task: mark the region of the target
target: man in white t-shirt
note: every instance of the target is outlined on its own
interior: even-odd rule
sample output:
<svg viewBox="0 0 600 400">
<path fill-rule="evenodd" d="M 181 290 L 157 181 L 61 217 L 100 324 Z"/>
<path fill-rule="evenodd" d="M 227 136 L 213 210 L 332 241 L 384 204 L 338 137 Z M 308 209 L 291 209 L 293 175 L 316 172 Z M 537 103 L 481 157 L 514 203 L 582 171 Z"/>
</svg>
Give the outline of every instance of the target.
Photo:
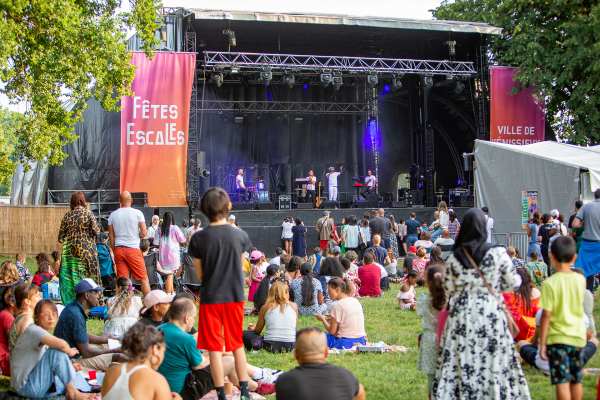
<svg viewBox="0 0 600 400">
<path fill-rule="evenodd" d="M 236 192 L 237 190 L 239 200 L 245 202 L 246 198 L 246 187 L 244 183 L 244 179 L 243 174 L 244 173 L 243 169 L 239 169 L 238 171 L 238 175 L 236 177 Z"/>
<path fill-rule="evenodd" d="M 487 206 L 484 206 L 482 209 L 485 215 L 486 223 L 487 238 L 486 242 L 491 244 L 492 242 L 492 231 L 494 227 L 494 219 L 490 217 L 489 216 L 489 210 Z"/>
<path fill-rule="evenodd" d="M 326 176 L 328 180 L 329 192 L 329 201 L 337 201 L 338 191 L 338 182 L 337 180 L 339 175 L 343 174 L 343 166 L 340 166 L 340 172 L 334 172 L 334 167 L 330 167 L 327 175 Z"/>
<path fill-rule="evenodd" d="M 371 194 L 375 192 L 376 184 L 377 184 L 377 180 L 376 176 L 372 175 L 372 170 L 368 169 L 370 170 L 367 170 L 367 176 L 365 177 L 365 181 L 364 186 L 360 193 L 363 198 L 367 200 L 366 194 Z"/>
<path fill-rule="evenodd" d="M 132 199 L 129 192 L 125 191 L 120 194 L 119 198 L 120 208 L 112 212 L 108 218 L 109 238 L 111 247 L 113 251 L 117 270 L 117 277 L 132 277 L 140 282 L 142 293 L 145 295 L 150 292 L 149 280 L 147 276 L 145 264 L 140 247 L 140 239 L 146 237 L 147 232 L 144 215 L 140 210 L 131 207 Z"/>
<path fill-rule="evenodd" d="M 316 200 L 316 185 L 317 181 L 313 171 L 314 170 L 310 170 L 307 179 L 309 180 L 306 186 L 307 194 L 307 200 L 310 199 L 310 201 L 314 204 Z"/>
</svg>

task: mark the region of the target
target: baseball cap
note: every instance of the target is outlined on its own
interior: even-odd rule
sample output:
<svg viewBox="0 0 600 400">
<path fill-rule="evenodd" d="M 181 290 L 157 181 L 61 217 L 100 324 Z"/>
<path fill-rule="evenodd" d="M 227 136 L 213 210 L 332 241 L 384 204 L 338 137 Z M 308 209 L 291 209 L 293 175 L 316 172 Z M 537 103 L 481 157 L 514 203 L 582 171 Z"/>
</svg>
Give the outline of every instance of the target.
<svg viewBox="0 0 600 400">
<path fill-rule="evenodd" d="M 338 246 L 334 246 L 333 251 L 334 255 L 335 254 L 341 253 L 341 248 Z"/>
<path fill-rule="evenodd" d="M 103 287 L 99 287 L 93 280 L 89 278 L 86 278 L 80 281 L 79 281 L 75 287 L 75 290 L 76 294 L 80 294 L 85 293 L 89 291 L 102 291 L 106 289 Z"/>
<path fill-rule="evenodd" d="M 557 218 L 561 215 L 560 214 L 558 210 L 556 209 L 554 209 L 550 211 L 551 216 L 556 219 Z"/>
<path fill-rule="evenodd" d="M 230 215 L 228 218 L 228 220 L 236 220 L 236 219 L 235 215 Z"/>
<path fill-rule="evenodd" d="M 144 303 L 145 307 L 141 311 L 142 314 L 155 305 L 160 304 L 171 303 L 175 297 L 175 295 L 167 295 L 164 291 L 160 290 L 153 290 L 147 294 L 144 299 Z"/>
<path fill-rule="evenodd" d="M 260 260 L 258 259 L 262 258 L 262 253 L 260 251 L 256 250 L 254 250 L 250 255 L 250 260 Z"/>
<path fill-rule="evenodd" d="M 489 210 L 487 206 L 483 206 L 485 207 L 482 207 L 482 211 L 485 212 L 489 212 Z"/>
<path fill-rule="evenodd" d="M 276 255 L 281 255 L 283 250 L 282 249 L 281 247 L 277 247 L 275 250 Z"/>
<path fill-rule="evenodd" d="M 415 253 L 417 252 L 417 248 L 414 246 L 410 246 L 408 250 L 410 252 Z"/>
</svg>

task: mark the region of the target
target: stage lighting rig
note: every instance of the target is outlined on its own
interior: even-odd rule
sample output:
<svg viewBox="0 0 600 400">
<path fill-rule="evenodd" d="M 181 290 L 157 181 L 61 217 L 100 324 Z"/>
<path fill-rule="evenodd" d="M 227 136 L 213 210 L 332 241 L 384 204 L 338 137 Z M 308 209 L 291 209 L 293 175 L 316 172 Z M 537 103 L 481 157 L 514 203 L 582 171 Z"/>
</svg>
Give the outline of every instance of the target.
<svg viewBox="0 0 600 400">
<path fill-rule="evenodd" d="M 323 87 L 327 87 L 332 81 L 332 74 L 331 70 L 325 69 L 321 72 L 320 76 L 320 80 Z"/>
<path fill-rule="evenodd" d="M 460 80 L 456 79 L 456 85 L 454 89 L 454 93 L 457 94 L 459 94 L 464 90 L 465 86 Z"/>
<path fill-rule="evenodd" d="M 269 67 L 264 67 L 261 72 L 260 74 L 260 78 L 263 85 L 268 86 L 273 77 L 272 73 L 272 69 Z"/>
<path fill-rule="evenodd" d="M 223 82 L 223 74 L 219 72 L 220 73 L 212 73 L 211 78 L 211 82 L 217 87 L 221 87 L 221 86 Z"/>
<path fill-rule="evenodd" d="M 343 83 L 342 74 L 340 71 L 334 71 L 332 80 L 335 91 L 339 91 Z"/>
<path fill-rule="evenodd" d="M 209 178 L 210 176 L 210 171 L 204 168 L 200 172 L 200 177 L 205 178 Z"/>
<path fill-rule="evenodd" d="M 283 77 L 283 81 L 284 85 L 290 89 L 292 89 L 295 83 L 295 77 L 291 72 L 290 70 L 285 70 L 284 73 Z"/>
<path fill-rule="evenodd" d="M 393 92 L 398 90 L 402 88 L 401 76 L 399 75 L 393 75 L 390 82 L 390 87 Z"/>
<path fill-rule="evenodd" d="M 367 85 L 368 87 L 372 89 L 373 88 L 378 84 L 378 77 L 377 72 L 373 71 L 372 71 L 370 72 L 369 72 L 366 79 Z"/>
<path fill-rule="evenodd" d="M 223 30 L 223 34 L 228 36 L 228 38 L 230 46 L 236 46 L 236 40 L 235 31 L 229 30 Z"/>
<path fill-rule="evenodd" d="M 434 83 L 432 75 L 425 75 L 423 78 L 423 84 L 425 88 L 426 89 L 430 89 L 432 88 Z"/>
</svg>

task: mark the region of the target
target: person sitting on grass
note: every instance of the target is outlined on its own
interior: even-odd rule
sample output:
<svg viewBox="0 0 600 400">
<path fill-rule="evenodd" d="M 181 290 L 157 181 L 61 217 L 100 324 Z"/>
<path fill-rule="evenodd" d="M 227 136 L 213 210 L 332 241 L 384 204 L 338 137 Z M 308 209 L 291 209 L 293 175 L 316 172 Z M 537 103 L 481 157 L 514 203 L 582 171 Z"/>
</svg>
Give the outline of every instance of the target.
<svg viewBox="0 0 600 400">
<path fill-rule="evenodd" d="M 323 250 L 319 247 L 315 247 L 313 251 L 314 254 L 309 257 L 308 261 L 311 265 L 313 269 L 313 273 L 314 277 L 319 275 L 320 267 L 320 263 L 322 258 L 322 254 Z"/>
<path fill-rule="evenodd" d="M 530 257 L 531 261 L 526 264 L 533 282 L 537 286 L 541 286 L 548 277 L 548 270 L 547 265 L 543 261 L 539 261 L 539 253 L 535 251 L 530 253 Z"/>
<path fill-rule="evenodd" d="M 331 318 L 327 319 L 321 314 L 315 314 L 316 319 L 322 322 L 327 332 L 327 346 L 330 348 L 343 349 L 350 349 L 356 344 L 366 345 L 365 329 L 363 308 L 361 304 L 357 299 L 348 296 L 346 291 L 352 286 L 352 282 L 347 279 L 334 278 L 328 282 L 328 290 L 332 300 L 336 300 L 331 309 Z"/>
<path fill-rule="evenodd" d="M 244 345 L 247 350 L 258 350 L 262 348 L 269 352 L 275 353 L 290 352 L 294 349 L 295 343 L 295 337 L 298 321 L 298 306 L 293 302 L 289 301 L 289 289 L 287 284 L 282 281 L 276 280 L 272 285 L 268 293 L 268 297 L 265 304 L 260 309 L 259 318 L 253 330 L 244 330 L 243 337 Z M 260 335 L 265 327 L 266 328 L 264 336 Z"/>
<path fill-rule="evenodd" d="M 286 264 L 284 277 L 288 282 L 291 285 L 293 281 L 301 277 L 300 271 L 302 264 L 302 259 L 297 256 L 292 256 L 289 262 Z"/>
<path fill-rule="evenodd" d="M 5 261 L 0 268 L 0 287 L 7 286 L 12 286 L 20 282 L 18 271 L 16 267 L 13 263 L 9 261 Z"/>
<path fill-rule="evenodd" d="M 27 267 L 25 267 L 26 257 L 25 253 L 17 253 L 16 255 L 16 259 L 15 266 L 17 267 L 19 279 L 20 280 L 26 283 L 30 283 L 32 277 Z"/>
<path fill-rule="evenodd" d="M 51 271 L 54 275 L 58 276 L 60 271 L 61 255 L 59 251 L 58 250 L 54 250 L 51 254 L 54 261 L 50 266 Z"/>
<path fill-rule="evenodd" d="M 12 351 L 21 335 L 30 324 L 34 323 L 33 316 L 35 307 L 41 298 L 40 292 L 38 287 L 32 284 L 19 284 L 14 287 L 13 294 L 17 311 L 15 315 L 15 319 L 10 329 L 8 336 L 8 343 L 9 353 L 12 354 Z"/>
<path fill-rule="evenodd" d="M 358 291 L 360 280 L 357 274 L 350 272 L 352 265 L 351 261 L 347 258 L 344 258 L 341 262 L 344 269 L 343 279 L 348 279 L 351 284 L 347 288 L 346 293 L 351 297 L 358 297 Z"/>
<path fill-rule="evenodd" d="M 335 239 L 336 234 L 332 231 L 329 235 L 329 240 L 326 245 L 326 252 L 325 256 L 328 257 L 334 257 L 334 249 L 338 244 L 338 243 Z"/>
<path fill-rule="evenodd" d="M 381 270 L 378 266 L 374 264 L 374 255 L 371 253 L 365 253 L 363 260 L 363 265 L 358 268 L 358 277 L 360 280 L 360 284 L 359 295 L 362 297 L 381 297 L 383 294 L 380 284 L 381 276 Z"/>
<path fill-rule="evenodd" d="M 321 285 L 321 288 L 323 292 L 323 301 L 326 306 L 325 310 L 330 310 L 333 300 L 329 296 L 327 291 L 328 289 L 327 283 L 335 277 L 343 278 L 344 274 L 344 269 L 338 257 L 329 257 L 322 261 L 320 275 L 318 279 Z"/>
<path fill-rule="evenodd" d="M 18 311 L 15 305 L 13 294 L 14 287 L 8 287 L 4 288 L 1 288 L 0 293 L 0 372 L 2 375 L 9 376 L 11 375 L 10 364 L 10 360 L 8 346 L 9 335 L 11 327 L 15 319 L 14 314 Z"/>
<path fill-rule="evenodd" d="M 126 400 L 158 399 L 181 400 L 181 396 L 177 393 L 171 391 L 169 384 L 163 375 L 157 372 L 165 357 L 166 344 L 163 334 L 153 326 L 141 324 L 136 324 L 123 336 L 123 352 L 132 358 L 131 362 L 113 366 L 106 373 L 101 393 L 103 400 Z"/>
<path fill-rule="evenodd" d="M 54 332 L 55 336 L 66 341 L 72 347 L 78 349 L 78 354 L 74 358 L 82 365 L 93 370 L 106 371 L 112 362 L 125 362 L 130 360 L 125 356 L 121 355 L 121 347 L 111 350 L 108 347 L 108 339 L 117 339 L 113 335 L 105 333 L 98 336 L 88 333 L 86 324 L 87 318 L 86 311 L 97 306 L 99 297 L 105 288 L 99 287 L 91 278 L 86 278 L 77 283 L 75 287 L 76 299 L 65 307 L 62 311 Z"/>
<path fill-rule="evenodd" d="M 107 310 L 108 318 L 105 322 L 103 328 L 103 333 L 107 334 L 111 334 L 119 339 L 123 338 L 125 333 L 134 325 L 138 322 L 140 311 L 144 306 L 141 298 L 137 296 L 130 279 L 126 277 L 119 277 L 117 281 L 115 296 L 107 300 Z"/>
<path fill-rule="evenodd" d="M 254 312 L 259 313 L 261 309 L 265 304 L 269 295 L 269 293 L 272 281 L 274 278 L 279 277 L 279 266 L 274 264 L 267 266 L 266 272 L 266 276 L 261 281 L 258 287 L 254 296 Z"/>
<path fill-rule="evenodd" d="M 423 231 L 421 234 L 420 239 L 414 243 L 414 245 L 417 249 L 422 248 L 424 248 L 426 252 L 426 258 L 429 259 L 430 257 L 430 251 L 434 244 L 430 239 L 431 239 L 431 233 L 427 231 Z"/>
<path fill-rule="evenodd" d="M 429 265 L 429 261 L 426 257 L 427 253 L 426 249 L 422 247 L 419 247 L 416 254 L 418 258 L 413 261 L 413 270 L 415 270 L 423 281 L 420 285 L 424 284 L 425 275 L 425 271 L 428 265 Z"/>
<path fill-rule="evenodd" d="M 309 316 L 324 312 L 327 308 L 324 304 L 323 292 L 321 282 L 312 276 L 312 268 L 309 263 L 304 263 L 301 268 L 302 279 L 294 279 L 290 287 L 290 288 L 293 293 L 293 298 L 297 306 L 299 316 Z M 322 259 L 323 263 L 324 262 L 330 259 Z"/>
<path fill-rule="evenodd" d="M 275 385 L 277 400 L 335 399 L 340 400 L 362 400 L 366 399 L 364 388 L 351 372 L 341 367 L 330 364 L 326 362 L 329 353 L 327 345 L 327 337 L 321 329 L 314 327 L 308 327 L 297 332 L 296 339 L 296 348 L 294 352 L 294 356 L 298 362 L 299 366 L 281 375 Z"/>
<path fill-rule="evenodd" d="M 69 358 L 78 354 L 78 349 L 70 347 L 66 341 L 58 338 L 48 332 L 56 325 L 57 315 L 57 307 L 51 299 L 43 299 L 36 304 L 33 315 L 35 322 L 29 325 L 22 334 L 12 351 L 11 372 L 11 387 L 21 396 L 32 399 L 40 399 L 58 396 L 66 393 L 69 399 L 77 400 L 89 398 L 94 395 L 81 393 L 92 390 L 81 373 L 81 365 L 73 364 Z"/>
<path fill-rule="evenodd" d="M 413 270 L 408 273 L 406 277 L 406 282 L 402 286 L 396 298 L 398 299 L 399 303 L 400 309 L 407 310 L 416 310 L 416 293 L 414 287 L 417 282 L 421 279 L 419 274 L 414 270 Z"/>
<path fill-rule="evenodd" d="M 43 284 L 51 282 L 59 282 L 59 278 L 50 273 L 50 267 L 47 261 L 42 261 L 38 267 L 38 270 L 34 276 L 33 275 L 32 283 L 39 287 L 41 289 Z"/>
<path fill-rule="evenodd" d="M 163 319 L 165 315 L 169 310 L 171 304 L 175 297 L 175 295 L 167 295 L 163 290 L 152 290 L 144 299 L 144 307 L 140 313 L 141 317 L 139 321 L 140 322 L 147 325 L 151 325 L 157 328 L 163 323 Z"/>
<path fill-rule="evenodd" d="M 188 333 L 194 325 L 197 311 L 194 303 L 187 298 L 180 298 L 173 302 L 169 311 L 169 322 L 158 327 L 164 334 L 166 349 L 164 360 L 157 370 L 166 378 L 172 391 L 180 394 L 183 400 L 198 400 L 216 387 L 211 372 L 211 367 L 209 359 L 203 357 L 192 335 Z M 218 371 L 228 378 L 230 382 L 237 386 L 239 382 L 236 372 L 234 356 L 223 356 L 222 361 L 222 367 L 213 371 Z M 272 394 L 275 387 L 271 384 L 257 383 L 249 378 L 248 383 L 248 389 L 262 395 Z M 249 367 L 244 363 L 246 372 Z"/>
</svg>

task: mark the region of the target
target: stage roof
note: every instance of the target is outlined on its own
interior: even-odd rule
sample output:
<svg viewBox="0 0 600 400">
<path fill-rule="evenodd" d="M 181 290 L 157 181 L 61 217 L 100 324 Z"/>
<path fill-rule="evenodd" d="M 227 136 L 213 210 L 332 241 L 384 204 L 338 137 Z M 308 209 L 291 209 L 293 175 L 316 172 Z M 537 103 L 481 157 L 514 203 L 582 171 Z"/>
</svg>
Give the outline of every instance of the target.
<svg viewBox="0 0 600 400">
<path fill-rule="evenodd" d="M 278 13 L 247 11 L 233 11 L 209 9 L 199 9 L 193 8 L 189 10 L 194 13 L 196 19 L 251 21 L 333 25 L 359 26 L 368 27 L 421 30 L 431 30 L 451 32 L 493 34 L 501 34 L 502 29 L 483 23 L 456 21 L 432 20 L 422 20 L 394 18 L 324 14 Z"/>
</svg>

